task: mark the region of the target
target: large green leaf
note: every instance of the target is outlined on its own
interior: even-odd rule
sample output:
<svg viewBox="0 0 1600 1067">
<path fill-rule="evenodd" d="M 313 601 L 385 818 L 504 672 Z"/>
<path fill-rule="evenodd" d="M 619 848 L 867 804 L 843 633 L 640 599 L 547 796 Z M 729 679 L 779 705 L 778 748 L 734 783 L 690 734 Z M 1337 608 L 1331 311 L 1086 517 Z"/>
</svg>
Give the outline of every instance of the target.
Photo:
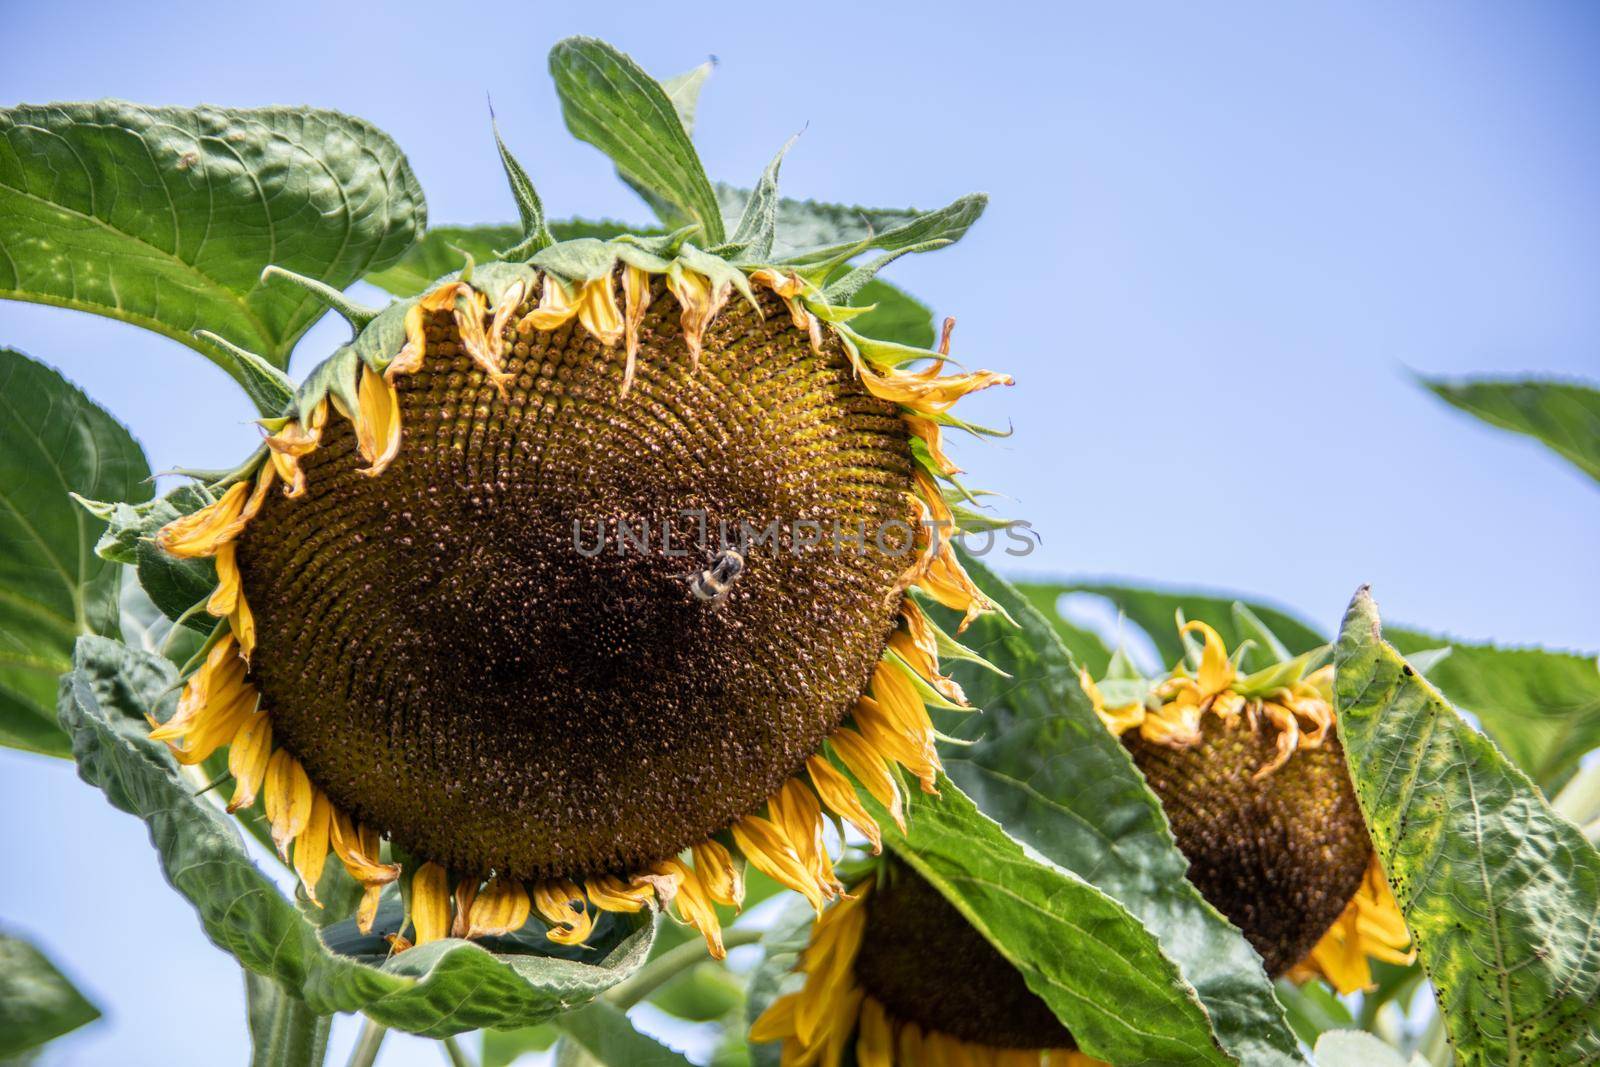
<svg viewBox="0 0 1600 1067">
<path fill-rule="evenodd" d="M 422 192 L 403 154 L 388 136 L 363 120 L 307 107 L 250 109 L 148 107 L 117 101 L 13 107 L 0 114 L 0 296 L 96 312 L 152 329 L 193 347 L 234 373 L 233 357 L 193 336 L 194 330 L 208 329 L 284 368 L 294 343 L 325 309 L 313 296 L 293 285 L 261 282 L 262 268 L 273 263 L 341 287 L 398 259 L 427 223 Z"/>
<path fill-rule="evenodd" d="M 680 1053 L 637 1031 L 623 1012 L 605 1001 L 597 1001 L 563 1016 L 557 1022 L 563 1036 L 555 1060 L 561 1067 L 689 1067 L 689 1061 Z"/>
<path fill-rule="evenodd" d="M 947 778 L 940 777 L 938 797 L 914 793 L 907 808 L 908 832 L 900 833 L 885 811 L 869 797 L 865 799 L 884 831 L 884 843 L 938 890 L 1024 977 L 1030 989 L 1050 1006 L 1086 1052 L 1124 1067 L 1147 1064 L 1227 1064 L 1235 1061 L 1219 1047 L 1200 999 L 1150 931 L 1121 904 L 1074 873 L 1032 856 Z"/>
<path fill-rule="evenodd" d="M 1600 480 L 1600 390 L 1580 383 L 1529 379 L 1515 381 L 1482 379 L 1465 381 L 1423 380 L 1428 389 L 1454 406 L 1503 429 L 1532 436 L 1579 467 L 1592 478 Z"/>
<path fill-rule="evenodd" d="M 70 754 L 70 744 L 55 721 L 56 678 L 70 668 L 73 642 L 82 633 L 119 633 L 121 568 L 98 557 L 93 550 L 102 524 L 74 503 L 70 494 L 138 501 L 150 497 L 149 470 L 142 451 L 125 428 L 53 370 L 10 349 L 0 348 L 0 744 L 63 756 Z"/>
<path fill-rule="evenodd" d="M 1422 673 L 1458 707 L 1473 714 L 1503 751 L 1549 792 L 1575 769 L 1583 756 L 1600 745 L 1600 664 L 1595 656 L 1531 648 L 1508 648 L 1466 642 L 1411 630 L 1388 627 L 1385 636 L 1402 654 L 1408 655 L 1444 648 L 1443 655 L 1430 657 Z"/>
<path fill-rule="evenodd" d="M 101 1014 L 37 948 L 25 941 L 0 931 L 0 1060 L 10 1060 L 98 1018 Z"/>
<path fill-rule="evenodd" d="M 477 1028 L 532 1026 L 587 1002 L 635 970 L 648 955 L 654 928 L 649 913 L 614 923 L 608 917 L 593 946 L 560 956 L 534 953 L 548 943 L 530 933 L 494 941 L 503 953 L 455 939 L 431 943 L 387 959 L 381 938 L 370 951 L 335 952 L 329 945 L 335 935 L 322 933 L 251 861 L 233 821 L 195 792 L 162 745 L 149 741 L 144 713 L 168 714 L 174 701 L 175 671 L 169 662 L 96 636 L 79 640 L 72 673 L 62 680 L 60 713 L 83 779 L 100 787 L 113 805 L 145 820 L 167 879 L 196 909 L 207 936 L 249 970 L 275 980 L 319 1014 L 360 1011 L 384 1025 L 438 1038 Z"/>
<path fill-rule="evenodd" d="M 962 640 L 1009 677 L 958 662 L 951 669 L 980 713 L 954 716 L 947 726 L 969 744 L 948 745 L 942 753 L 950 777 L 1010 834 L 1117 899 L 1154 933 L 1204 1001 L 1221 1044 L 1245 1064 L 1304 1063 L 1257 954 L 1230 923 L 1207 902 L 1186 878 L 1188 862 L 1177 848 L 1158 800 L 1150 791 L 1121 743 L 1105 728 L 1079 684 L 1076 665 L 1041 614 L 1017 591 L 970 557 L 963 562 L 974 578 L 1019 624 L 1015 627 L 992 615 L 975 621 Z"/>
<path fill-rule="evenodd" d="M 671 204 L 686 221 L 701 224 L 705 244 L 718 245 L 725 239 L 724 225 L 715 193 L 674 104 L 664 89 L 631 59 L 608 44 L 592 38 L 572 37 L 557 43 L 550 53 L 549 64 L 569 131 L 608 155 L 627 179 Z"/>
<path fill-rule="evenodd" d="M 1364 816 L 1435 991 L 1459 1063 L 1504 1065 L 1594 1062 L 1600 1053 L 1600 855 L 1571 823 L 1554 813 L 1536 787 L 1477 732 L 1382 638 L 1376 605 L 1363 587 L 1345 617 L 1336 649 L 1336 697 L 1340 733 Z"/>
</svg>

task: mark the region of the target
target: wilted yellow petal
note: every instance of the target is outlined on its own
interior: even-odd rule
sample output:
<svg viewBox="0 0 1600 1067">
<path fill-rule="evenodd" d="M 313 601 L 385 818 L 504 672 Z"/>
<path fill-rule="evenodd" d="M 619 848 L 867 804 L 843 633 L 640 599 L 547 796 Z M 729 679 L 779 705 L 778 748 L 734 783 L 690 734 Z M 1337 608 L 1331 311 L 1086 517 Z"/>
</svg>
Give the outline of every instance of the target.
<svg viewBox="0 0 1600 1067">
<path fill-rule="evenodd" d="M 592 930 L 593 919 L 587 910 L 582 892 L 571 882 L 557 880 L 536 885 L 533 896 L 533 904 L 543 918 L 552 925 L 546 936 L 557 944 L 575 945 L 584 943 Z"/>
<path fill-rule="evenodd" d="M 381 844 L 376 833 L 363 830 L 358 831 L 350 815 L 334 810 L 329 841 L 335 853 L 353 878 L 370 889 L 380 888 L 398 878 L 401 872 L 400 865 L 381 862 Z"/>
<path fill-rule="evenodd" d="M 630 265 L 624 265 L 622 275 L 622 286 L 624 294 L 624 329 L 626 360 L 621 395 L 626 396 L 631 387 L 635 374 L 640 327 L 651 303 L 650 296 L 651 283 L 649 274 L 640 268 Z"/>
<path fill-rule="evenodd" d="M 1204 638 L 1201 663 L 1197 678 L 1202 698 L 1210 697 L 1225 691 L 1233 682 L 1235 673 L 1222 638 L 1211 626 L 1199 620 L 1190 620 L 1181 627 L 1180 634 L 1200 632 Z"/>
<path fill-rule="evenodd" d="M 621 340 L 624 332 L 623 312 L 617 306 L 614 277 L 609 271 L 601 277 L 593 279 L 584 284 L 579 294 L 578 317 L 581 324 L 605 346 L 614 346 Z"/>
<path fill-rule="evenodd" d="M 253 804 L 264 780 L 271 751 L 272 728 L 270 716 L 264 712 L 258 711 L 245 721 L 236 733 L 230 745 L 228 756 L 229 771 L 235 781 L 235 789 L 226 809 L 231 813 Z"/>
<path fill-rule="evenodd" d="M 220 545 L 232 539 L 242 527 L 238 520 L 250 489 L 249 483 L 241 480 L 229 487 L 217 501 L 167 524 L 156 533 L 156 544 L 168 554 L 181 558 L 199 558 L 215 554 Z"/>
<path fill-rule="evenodd" d="M 877 823 L 865 809 L 848 779 L 821 755 L 814 755 L 808 758 L 806 765 L 817 793 L 829 809 L 847 821 L 867 838 L 874 853 L 882 852 L 881 832 Z"/>
<path fill-rule="evenodd" d="M 273 840 L 281 856 L 287 860 L 289 845 L 305 828 L 310 818 L 313 801 L 313 788 L 301 764 L 283 748 L 272 755 L 268 765 L 264 793 L 266 813 Z"/>
<path fill-rule="evenodd" d="M 429 862 L 419 867 L 412 878 L 410 898 L 411 918 L 415 933 L 414 944 L 419 946 L 448 937 L 451 919 L 451 905 L 447 871 L 437 863 Z"/>
<path fill-rule="evenodd" d="M 329 849 L 329 839 L 331 820 L 331 804 L 323 791 L 314 789 L 312 806 L 305 826 L 294 842 L 293 863 L 308 897 L 314 903 L 321 904 L 316 895 L 316 886 L 321 877 Z"/>
<path fill-rule="evenodd" d="M 747 816 L 732 825 L 731 830 L 736 844 L 749 862 L 764 874 L 805 896 L 820 916 L 831 894 L 828 887 L 818 882 L 816 876 L 796 852 L 794 846 L 775 824 L 758 816 Z"/>
<path fill-rule="evenodd" d="M 879 753 L 858 732 L 842 726 L 829 737 L 842 762 L 876 800 L 890 811 L 891 817 L 903 832 L 906 828 L 902 798 L 897 781 Z"/>
<path fill-rule="evenodd" d="M 472 938 L 508 934 L 519 929 L 528 921 L 531 911 L 531 901 L 525 888 L 521 883 L 498 877 L 489 882 L 477 895 L 471 906 L 466 937 Z"/>
<path fill-rule="evenodd" d="M 655 892 L 655 887 L 648 881 L 627 882 L 615 876 L 597 876 L 586 881 L 585 886 L 586 893 L 593 906 L 603 911 L 630 913 L 638 912 Z"/>
<path fill-rule="evenodd" d="M 800 993 L 787 993 L 773 1000 L 765 1011 L 751 1025 L 747 1039 L 753 1044 L 758 1044 L 781 1040 L 794 1036 L 794 1013 L 800 997 Z"/>
<path fill-rule="evenodd" d="M 401 445 L 402 427 L 398 394 L 393 383 L 363 364 L 358 392 L 359 416 L 355 424 L 358 448 L 369 465 L 358 472 L 370 476 L 381 474 L 397 456 Z"/>
<path fill-rule="evenodd" d="M 680 860 L 672 859 L 661 865 L 662 869 L 675 876 L 678 882 L 677 891 L 672 900 L 672 906 L 680 920 L 698 929 L 706 941 L 709 954 L 716 959 L 724 959 L 726 954 L 720 924 L 712 898 L 698 872 Z"/>
<path fill-rule="evenodd" d="M 721 844 L 713 840 L 707 840 L 693 847 L 692 854 L 694 867 L 708 894 L 715 902 L 737 908 L 741 905 L 744 894 L 743 878 L 729 851 Z"/>
</svg>

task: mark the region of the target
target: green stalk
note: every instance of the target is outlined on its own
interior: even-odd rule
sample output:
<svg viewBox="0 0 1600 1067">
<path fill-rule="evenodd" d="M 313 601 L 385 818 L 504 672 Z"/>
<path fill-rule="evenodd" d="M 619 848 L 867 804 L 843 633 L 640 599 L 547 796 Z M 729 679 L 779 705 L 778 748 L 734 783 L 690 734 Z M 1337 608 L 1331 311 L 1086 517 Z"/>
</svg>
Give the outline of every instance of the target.
<svg viewBox="0 0 1600 1067">
<path fill-rule="evenodd" d="M 320 1067 L 325 1060 L 331 1017 L 317 1014 L 302 1000 L 285 990 L 270 979 L 246 971 L 247 1008 L 252 1044 L 251 1067 Z"/>
<path fill-rule="evenodd" d="M 374 1064 L 387 1033 L 387 1028 L 369 1018 L 365 1018 L 356 1046 L 348 1063 L 348 1067 L 370 1067 Z"/>
<path fill-rule="evenodd" d="M 471 1060 L 462 1049 L 454 1037 L 446 1037 L 441 1042 L 452 1066 L 453 1067 L 475 1067 Z"/>
<path fill-rule="evenodd" d="M 664 953 L 643 967 L 631 977 L 615 986 L 605 994 L 603 998 L 624 1012 L 645 1000 L 659 988 L 684 971 L 709 958 L 709 952 L 703 938 L 696 937 Z M 757 942 L 761 937 L 761 931 L 735 927 L 724 931 L 724 946 L 729 949 Z"/>
</svg>

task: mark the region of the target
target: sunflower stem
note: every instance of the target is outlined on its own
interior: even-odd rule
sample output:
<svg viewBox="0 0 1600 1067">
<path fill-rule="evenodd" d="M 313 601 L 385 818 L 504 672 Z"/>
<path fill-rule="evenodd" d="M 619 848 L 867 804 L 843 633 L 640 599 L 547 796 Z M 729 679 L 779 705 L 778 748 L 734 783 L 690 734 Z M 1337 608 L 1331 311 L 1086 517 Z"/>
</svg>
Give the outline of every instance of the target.
<svg viewBox="0 0 1600 1067">
<path fill-rule="evenodd" d="M 471 1059 L 462 1049 L 454 1037 L 443 1038 L 441 1043 L 452 1067 L 475 1067 Z"/>
<path fill-rule="evenodd" d="M 380 1049 L 388 1031 L 386 1027 L 369 1018 L 365 1018 L 354 1050 L 346 1067 L 372 1067 L 376 1060 Z"/>
<path fill-rule="evenodd" d="M 631 977 L 615 986 L 604 995 L 604 999 L 625 1012 L 645 1000 L 666 983 L 688 969 L 709 958 L 709 951 L 703 939 L 696 937 L 669 950 L 647 964 Z M 729 949 L 758 942 L 762 931 L 735 927 L 724 931 L 724 946 Z"/>
<path fill-rule="evenodd" d="M 317 1014 L 301 999 L 281 987 L 271 979 L 246 971 L 247 1010 L 252 1044 L 251 1067 L 321 1067 L 326 1056 L 331 1017 Z"/>
</svg>

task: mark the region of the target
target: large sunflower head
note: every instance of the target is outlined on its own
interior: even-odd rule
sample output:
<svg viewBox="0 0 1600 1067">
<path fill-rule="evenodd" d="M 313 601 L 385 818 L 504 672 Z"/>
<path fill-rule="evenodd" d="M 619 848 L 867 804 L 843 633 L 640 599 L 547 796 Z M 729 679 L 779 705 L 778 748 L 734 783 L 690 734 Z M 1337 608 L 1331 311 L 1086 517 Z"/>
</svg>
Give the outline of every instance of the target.
<svg viewBox="0 0 1600 1067">
<path fill-rule="evenodd" d="M 1144 678 L 1120 651 L 1098 682 L 1084 672 L 1081 681 L 1106 727 L 1120 736 L 1165 809 L 1178 845 L 1190 862 L 1189 877 L 1207 899 L 1242 930 L 1272 976 L 1324 977 L 1343 994 L 1371 985 L 1370 959 L 1407 964 L 1411 939 L 1371 846 L 1337 736 L 1326 647 L 1291 657 L 1257 619 L 1266 665 L 1248 673 L 1240 667 L 1248 645 L 1229 651 L 1214 627 L 1179 617 L 1177 624 L 1189 655 L 1162 678 Z"/>
<path fill-rule="evenodd" d="M 841 767 L 899 818 L 902 767 L 931 792 L 939 766 L 926 705 L 961 706 L 961 691 L 939 672 L 939 650 L 957 647 L 917 605 L 921 595 L 971 617 L 993 608 L 956 561 L 946 487 L 957 473 L 941 442 L 961 396 L 1010 379 L 992 372 L 946 373 L 950 330 L 936 351 L 879 341 L 852 327 L 849 299 L 883 262 L 851 270 L 849 259 L 872 244 L 896 254 L 932 246 L 926 216 L 897 244 L 874 238 L 774 257 L 775 189 L 764 179 L 731 240 L 693 224 L 670 234 L 551 242 L 522 167 L 504 156 L 530 232 L 507 259 L 466 268 L 375 314 L 328 296 L 358 327 L 355 338 L 309 375 L 243 468 L 207 486 L 215 501 L 161 529 L 157 544 L 177 558 L 214 558 L 218 582 L 204 608 L 222 621 L 187 681 L 177 713 L 151 733 L 188 764 L 227 748 L 234 810 L 261 802 L 275 841 L 313 898 L 330 853 L 368 889 L 358 920 L 370 928 L 381 886 L 405 880 L 410 942 L 508 932 L 538 914 L 557 942 L 582 943 L 599 911 L 635 911 L 658 895 L 721 951 L 716 905 L 738 905 L 746 861 L 822 908 L 842 891 L 823 844 L 824 811 L 852 823 L 876 846 L 879 832 Z"/>
<path fill-rule="evenodd" d="M 904 863 L 885 856 L 814 924 L 808 944 L 799 957 L 800 988 L 777 998 L 751 1027 L 752 1042 L 782 1042 L 782 1067 L 838 1067 L 852 1050 L 859 1067 L 913 1067 L 925 1064 L 958 1064 L 986 1067 L 1093 1067 L 1101 1062 L 1083 1054 L 1049 1007 L 1027 987 L 1025 979 L 935 888 Z"/>
</svg>

